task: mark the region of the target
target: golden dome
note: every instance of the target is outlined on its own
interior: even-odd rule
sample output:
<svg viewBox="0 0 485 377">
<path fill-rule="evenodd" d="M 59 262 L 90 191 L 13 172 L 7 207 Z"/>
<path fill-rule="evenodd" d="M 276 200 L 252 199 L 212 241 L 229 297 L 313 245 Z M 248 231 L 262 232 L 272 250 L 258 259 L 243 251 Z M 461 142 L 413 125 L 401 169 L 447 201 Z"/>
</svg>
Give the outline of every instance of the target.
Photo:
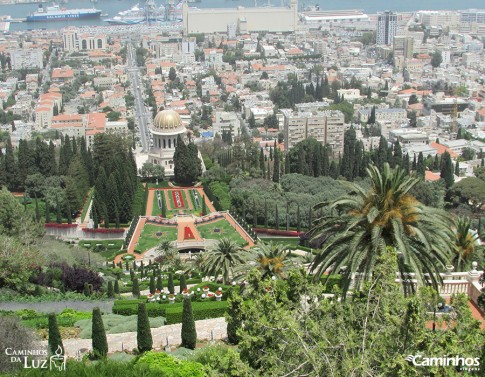
<svg viewBox="0 0 485 377">
<path fill-rule="evenodd" d="M 154 119 L 153 123 L 153 127 L 154 131 L 158 132 L 162 132 L 171 133 L 179 131 L 184 131 L 185 127 L 183 126 L 182 121 L 180 115 L 176 111 L 172 110 L 163 110 L 158 112 Z"/>
</svg>

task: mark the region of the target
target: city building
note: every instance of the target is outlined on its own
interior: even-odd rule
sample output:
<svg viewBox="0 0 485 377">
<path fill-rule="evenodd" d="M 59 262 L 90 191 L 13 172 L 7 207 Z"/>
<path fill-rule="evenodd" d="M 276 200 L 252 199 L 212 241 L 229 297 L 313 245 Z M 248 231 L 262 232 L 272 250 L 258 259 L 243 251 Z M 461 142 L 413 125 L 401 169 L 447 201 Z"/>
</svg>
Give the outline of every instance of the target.
<svg viewBox="0 0 485 377">
<path fill-rule="evenodd" d="M 71 27 L 63 30 L 63 46 L 64 50 L 70 52 L 84 50 L 88 51 L 105 50 L 108 46 L 106 34 L 100 33 L 93 34 L 95 33 L 80 32 L 79 28 Z"/>
<path fill-rule="evenodd" d="M 393 45 L 394 57 L 402 56 L 405 60 L 413 58 L 414 38 L 406 36 L 396 36 L 398 35 L 394 36 Z"/>
<path fill-rule="evenodd" d="M 235 24 L 238 33 L 243 34 L 249 32 L 263 31 L 274 32 L 286 32 L 295 31 L 298 25 L 297 0 L 291 0 L 289 7 L 244 7 L 240 6 L 236 8 L 189 8 L 188 4 L 184 2 L 182 9 L 185 34 L 198 33 L 228 33 L 228 28 L 234 28 L 231 25 Z"/>
<path fill-rule="evenodd" d="M 43 54 L 41 48 L 29 48 L 25 49 L 15 49 L 10 51 L 12 69 L 16 70 L 25 69 L 35 69 L 43 67 Z"/>
<path fill-rule="evenodd" d="M 281 109 L 284 117 L 284 147 L 286 152 L 299 142 L 311 137 L 325 145 L 330 145 L 333 153 L 336 154 L 343 151 L 343 143 L 345 127 L 344 124 L 344 116 L 342 112 L 329 110 L 313 112 L 294 112 L 288 109 Z"/>
<path fill-rule="evenodd" d="M 378 13 L 377 19 L 376 40 L 376 45 L 392 45 L 394 37 L 397 32 L 397 14 L 390 11 L 386 11 L 382 13 Z"/>
<path fill-rule="evenodd" d="M 485 24 L 485 9 L 469 9 L 467 10 L 461 11 L 460 18 L 460 23 L 472 23 Z"/>
</svg>

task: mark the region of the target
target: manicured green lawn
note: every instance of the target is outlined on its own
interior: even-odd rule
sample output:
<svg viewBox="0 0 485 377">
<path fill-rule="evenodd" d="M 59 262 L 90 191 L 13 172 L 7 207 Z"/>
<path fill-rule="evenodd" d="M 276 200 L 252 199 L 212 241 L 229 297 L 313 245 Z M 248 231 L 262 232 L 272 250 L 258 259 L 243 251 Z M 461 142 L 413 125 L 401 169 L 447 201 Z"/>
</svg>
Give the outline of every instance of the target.
<svg viewBox="0 0 485 377">
<path fill-rule="evenodd" d="M 198 231 L 202 238 L 209 239 L 214 239 L 218 240 L 224 238 L 228 238 L 233 240 L 241 245 L 245 245 L 247 243 L 232 226 L 226 219 L 222 219 L 215 222 L 209 224 L 201 225 L 195 225 Z M 219 232 L 214 231 L 218 228 Z"/>
<path fill-rule="evenodd" d="M 144 227 L 135 249 L 143 252 L 147 250 L 156 246 L 163 240 L 175 241 L 177 238 L 177 226 L 165 226 L 150 224 L 146 224 Z M 157 236 L 158 231 L 163 233 L 159 236 Z"/>
<path fill-rule="evenodd" d="M 165 206 L 166 204 L 165 198 L 164 191 L 156 191 L 154 192 L 152 210 L 151 215 L 157 215 L 162 214 L 162 210 L 163 209 L 159 208 L 157 192 L 160 192 L 161 199 L 162 201 L 162 205 Z M 170 211 L 166 211 L 168 217 L 172 217 L 173 216 L 169 216 Z"/>
<path fill-rule="evenodd" d="M 186 214 L 194 214 L 199 217 L 202 208 L 198 208 L 193 210 L 189 210 L 189 206 L 187 200 L 188 196 L 191 198 L 195 208 L 195 201 L 192 195 L 189 195 L 186 191 L 180 190 L 182 194 L 182 198 L 184 202 L 184 207 L 176 209 L 172 195 L 172 191 L 168 191 L 169 201 L 172 210 L 167 210 L 167 218 L 172 218 L 182 210 Z M 162 212 L 158 205 L 158 199 L 155 191 L 153 200 L 152 213 L 153 216 L 162 214 Z M 166 200 L 164 191 L 160 191 L 162 200 L 164 205 L 166 205 Z"/>
</svg>

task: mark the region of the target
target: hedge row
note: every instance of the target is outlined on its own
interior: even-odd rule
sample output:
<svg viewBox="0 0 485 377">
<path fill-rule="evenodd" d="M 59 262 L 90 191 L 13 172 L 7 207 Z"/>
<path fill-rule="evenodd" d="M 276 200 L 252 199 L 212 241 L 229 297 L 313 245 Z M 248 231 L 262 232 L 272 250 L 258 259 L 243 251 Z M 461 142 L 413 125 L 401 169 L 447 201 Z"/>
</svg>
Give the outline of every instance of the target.
<svg viewBox="0 0 485 377">
<path fill-rule="evenodd" d="M 173 304 L 146 303 L 146 307 L 149 317 L 155 317 L 162 316 L 167 319 L 167 324 L 181 323 L 182 321 L 183 302 L 177 302 Z M 195 320 L 220 317 L 224 316 L 227 309 L 227 301 L 209 301 L 205 302 L 192 302 L 193 315 Z M 116 314 L 128 316 L 137 314 L 138 304 L 145 300 L 116 300 L 113 306 L 112 312 Z"/>
<path fill-rule="evenodd" d="M 212 318 L 223 317 L 227 310 L 228 305 L 228 301 L 216 301 L 214 302 L 193 302 L 192 304 L 193 314 L 194 320 L 199 320 Z M 165 313 L 165 317 L 168 325 L 172 324 L 181 323 L 182 319 L 183 305 L 177 306 L 174 304 L 166 308 Z"/>
</svg>

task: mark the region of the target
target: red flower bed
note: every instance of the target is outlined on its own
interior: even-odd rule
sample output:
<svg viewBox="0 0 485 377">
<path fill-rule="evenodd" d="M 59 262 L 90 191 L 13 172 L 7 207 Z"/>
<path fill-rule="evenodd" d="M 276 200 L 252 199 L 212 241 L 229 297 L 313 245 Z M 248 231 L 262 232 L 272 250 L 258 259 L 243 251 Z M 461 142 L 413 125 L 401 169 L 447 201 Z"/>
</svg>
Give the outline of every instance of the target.
<svg viewBox="0 0 485 377">
<path fill-rule="evenodd" d="M 305 233 L 303 232 L 293 231 L 279 230 L 273 229 L 257 228 L 253 228 L 254 232 L 259 233 L 264 233 L 272 235 L 285 236 L 299 237 L 299 235 Z"/>
<path fill-rule="evenodd" d="M 184 229 L 184 239 L 195 239 L 195 237 L 191 229 L 189 228 L 191 227 L 186 226 Z"/>
<path fill-rule="evenodd" d="M 181 208 L 185 207 L 183 198 L 182 193 L 180 190 L 172 190 L 171 192 L 175 207 L 177 208 Z"/>
<path fill-rule="evenodd" d="M 77 224 L 72 224 L 60 223 L 62 224 L 56 223 L 46 223 L 43 225 L 47 228 L 73 228 L 77 227 Z"/>
<path fill-rule="evenodd" d="M 91 233 L 123 233 L 124 231 L 124 229 L 112 229 L 100 228 L 96 229 L 92 228 L 82 228 L 83 233 L 84 232 Z"/>
</svg>

